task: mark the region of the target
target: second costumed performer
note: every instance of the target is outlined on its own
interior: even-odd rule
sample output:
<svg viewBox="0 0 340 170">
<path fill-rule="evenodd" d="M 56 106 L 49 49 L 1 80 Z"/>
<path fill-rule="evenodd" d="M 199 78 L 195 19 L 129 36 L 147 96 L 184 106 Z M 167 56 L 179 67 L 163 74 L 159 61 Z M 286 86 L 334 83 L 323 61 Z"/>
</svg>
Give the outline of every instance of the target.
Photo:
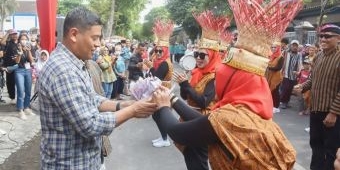
<svg viewBox="0 0 340 170">
<path fill-rule="evenodd" d="M 233 48 L 230 49 L 222 64 L 216 69 L 216 92 L 218 100 L 213 109 L 209 115 L 203 115 L 199 112 L 190 108 L 181 100 L 174 96 L 165 88 L 161 88 L 154 93 L 154 100 L 158 103 L 159 109 L 155 115 L 160 125 L 167 130 L 168 135 L 176 142 L 183 145 L 195 147 L 209 145 L 209 159 L 212 169 L 217 170 L 221 169 L 226 170 L 238 169 L 247 170 L 278 169 L 283 170 L 292 169 L 296 158 L 296 152 L 279 127 L 272 119 L 273 114 L 272 109 L 273 105 L 270 90 L 266 79 L 264 75 L 268 62 L 267 56 L 270 56 L 271 51 L 270 47 L 274 40 L 285 31 L 288 24 L 297 12 L 302 7 L 302 1 L 287 1 L 283 3 L 279 0 L 272 0 L 266 4 L 261 4 L 256 0 L 229 0 L 229 4 L 233 12 L 234 16 L 239 32 L 238 40 Z M 171 113 L 171 105 L 183 119 L 185 122 L 179 122 Z"/>
</svg>

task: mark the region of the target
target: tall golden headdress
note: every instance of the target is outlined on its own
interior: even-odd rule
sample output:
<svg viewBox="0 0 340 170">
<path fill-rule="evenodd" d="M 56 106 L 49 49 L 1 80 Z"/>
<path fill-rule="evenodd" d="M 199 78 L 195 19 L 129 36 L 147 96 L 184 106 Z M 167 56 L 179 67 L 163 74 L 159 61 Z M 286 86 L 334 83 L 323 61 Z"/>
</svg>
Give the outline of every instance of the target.
<svg viewBox="0 0 340 170">
<path fill-rule="evenodd" d="M 268 1 L 260 0 L 228 0 L 230 6 L 233 12 L 238 31 L 238 39 L 234 47 L 230 49 L 228 55 L 223 62 L 233 67 L 257 74 L 263 76 L 267 67 L 268 58 L 271 54 L 271 44 L 281 38 L 285 32 L 286 28 L 296 15 L 300 9 L 302 9 L 303 4 L 302 0 L 272 0 Z"/>
<path fill-rule="evenodd" d="M 220 31 L 230 26 L 230 20 L 228 17 L 216 16 L 210 11 L 206 11 L 200 14 L 193 14 L 194 17 L 201 27 L 202 29 L 202 35 L 200 40 L 198 44 L 200 48 L 204 48 L 213 50 L 218 51 L 220 48 L 220 40 L 219 35 Z"/>
<path fill-rule="evenodd" d="M 153 30 L 155 37 L 155 41 L 157 46 L 162 46 L 169 47 L 169 41 L 170 37 L 172 34 L 174 28 L 174 24 L 172 21 L 168 20 L 163 20 L 157 19 L 154 24 Z"/>
<path fill-rule="evenodd" d="M 234 35 L 230 32 L 224 29 L 222 31 L 221 29 L 219 34 L 220 38 L 220 50 L 221 50 L 225 51 L 229 49 L 230 46 L 233 39 L 234 39 Z"/>
</svg>

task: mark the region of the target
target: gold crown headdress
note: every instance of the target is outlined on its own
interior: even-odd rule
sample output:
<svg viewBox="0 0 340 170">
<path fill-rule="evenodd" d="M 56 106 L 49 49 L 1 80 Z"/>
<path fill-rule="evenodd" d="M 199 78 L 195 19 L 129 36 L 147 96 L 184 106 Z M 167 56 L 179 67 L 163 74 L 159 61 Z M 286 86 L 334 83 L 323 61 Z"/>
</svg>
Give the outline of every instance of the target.
<svg viewBox="0 0 340 170">
<path fill-rule="evenodd" d="M 224 29 L 222 30 L 221 30 L 219 35 L 220 37 L 220 50 L 224 50 L 224 51 L 228 50 L 228 47 L 229 49 L 231 43 L 234 38 L 234 36 L 231 32 L 227 31 Z"/>
<path fill-rule="evenodd" d="M 267 68 L 268 58 L 271 54 L 271 44 L 281 38 L 285 32 L 286 28 L 296 15 L 303 5 L 302 0 L 270 0 L 268 3 L 263 0 L 228 0 L 230 6 L 233 12 L 238 31 L 238 39 L 235 44 L 235 48 L 231 48 L 227 57 L 225 57 L 224 63 L 243 70 L 263 76 L 266 69 Z"/>
<path fill-rule="evenodd" d="M 205 48 L 213 50 L 218 51 L 220 47 L 219 44 L 219 34 L 220 30 L 225 29 L 225 28 L 230 26 L 230 19 L 226 17 L 218 16 L 214 16 L 214 14 L 210 11 L 206 11 L 200 14 L 193 14 L 194 17 L 201 27 L 202 29 L 202 35 L 201 39 L 199 43 L 199 48 Z"/>
<path fill-rule="evenodd" d="M 172 21 L 168 20 L 163 20 L 157 19 L 154 24 L 153 31 L 155 35 L 155 39 L 157 47 L 158 46 L 162 46 L 169 47 L 169 41 L 170 37 L 172 34 L 174 28 L 174 24 Z"/>
</svg>

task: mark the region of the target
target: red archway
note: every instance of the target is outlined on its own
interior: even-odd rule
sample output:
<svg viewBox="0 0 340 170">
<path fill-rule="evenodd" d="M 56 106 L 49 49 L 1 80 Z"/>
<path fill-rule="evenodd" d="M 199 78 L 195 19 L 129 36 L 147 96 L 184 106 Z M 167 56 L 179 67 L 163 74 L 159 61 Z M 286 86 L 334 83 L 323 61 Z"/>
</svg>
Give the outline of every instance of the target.
<svg viewBox="0 0 340 170">
<path fill-rule="evenodd" d="M 40 42 L 41 48 L 46 50 L 50 52 L 55 48 L 56 38 L 56 20 L 57 4 L 57 0 L 37 0 L 36 3 L 37 7 L 37 11 L 39 19 L 40 35 Z"/>
</svg>

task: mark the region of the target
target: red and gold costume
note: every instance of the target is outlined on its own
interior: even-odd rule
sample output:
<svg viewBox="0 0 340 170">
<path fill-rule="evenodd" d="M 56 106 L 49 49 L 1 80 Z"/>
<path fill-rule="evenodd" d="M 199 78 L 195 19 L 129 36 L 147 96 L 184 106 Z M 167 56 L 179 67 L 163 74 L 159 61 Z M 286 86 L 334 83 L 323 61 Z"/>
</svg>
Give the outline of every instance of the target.
<svg viewBox="0 0 340 170">
<path fill-rule="evenodd" d="M 223 61 L 226 65 L 220 66 L 216 72 L 216 93 L 219 99 L 209 117 L 209 120 L 214 130 L 222 143 L 221 145 L 211 145 L 209 148 L 209 157 L 212 169 L 221 169 L 225 170 L 240 169 L 248 170 L 269 169 L 279 169 L 283 170 L 292 169 L 296 158 L 296 152 L 277 124 L 271 120 L 273 115 L 272 110 L 273 107 L 270 88 L 264 75 L 269 61 L 267 57 L 271 55 L 271 51 L 270 47 L 274 40 L 283 35 L 286 28 L 297 12 L 302 6 L 302 1 L 291 1 L 281 2 L 281 0 L 272 0 L 267 3 L 256 0 L 228 0 L 230 6 L 233 12 L 239 34 L 235 47 L 232 47 Z M 227 148 L 231 155 L 226 155 L 222 147 Z"/>
<path fill-rule="evenodd" d="M 169 43 L 169 39 L 173 31 L 174 26 L 173 22 L 169 21 L 166 21 L 156 20 L 153 29 L 156 39 L 156 45 L 157 47 L 161 47 L 163 52 L 161 57 L 157 57 L 154 53 L 151 58 L 152 62 L 147 64 L 150 67 L 152 67 L 152 72 L 156 72 L 162 71 L 160 72 L 166 71 L 166 73 L 164 77 L 159 77 L 162 81 L 162 85 L 170 89 L 171 87 L 171 81 L 173 73 L 173 66 L 170 60 Z M 163 70 L 159 70 L 159 67 L 163 64 L 165 64 L 166 62 L 167 68 L 168 69 Z M 163 75 L 163 72 L 159 74 Z"/>
<path fill-rule="evenodd" d="M 209 63 L 203 68 L 195 68 L 192 72 L 190 81 L 190 85 L 199 95 L 203 95 L 203 94 L 208 83 L 214 80 L 215 76 L 215 70 L 217 65 L 221 63 L 221 58 L 219 52 L 220 47 L 219 36 L 219 31 L 229 26 L 230 26 L 230 19 L 226 17 L 216 16 L 210 11 L 206 11 L 200 14 L 193 14 L 196 20 L 202 28 L 202 37 L 199 43 L 199 49 L 206 49 L 208 54 L 209 59 Z M 209 104 L 207 108 L 202 108 L 201 111 L 203 115 L 208 114 L 214 104 L 213 99 Z M 194 100 L 189 95 L 187 99 L 189 105 L 198 108 L 200 108 Z M 213 90 L 215 89 L 210 89 Z"/>
</svg>

